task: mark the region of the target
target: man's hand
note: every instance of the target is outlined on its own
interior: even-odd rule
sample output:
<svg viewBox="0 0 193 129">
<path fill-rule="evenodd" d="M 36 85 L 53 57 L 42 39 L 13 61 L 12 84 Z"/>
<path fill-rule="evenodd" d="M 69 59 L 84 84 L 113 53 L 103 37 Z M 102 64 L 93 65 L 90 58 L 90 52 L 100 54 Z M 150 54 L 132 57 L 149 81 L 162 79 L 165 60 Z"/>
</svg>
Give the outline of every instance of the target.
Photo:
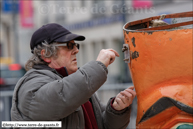
<svg viewBox="0 0 193 129">
<path fill-rule="evenodd" d="M 115 50 L 111 49 L 102 49 L 99 54 L 96 61 L 100 61 L 101 62 L 107 67 L 109 67 L 107 66 L 114 62 L 116 56 L 119 57 L 119 55 Z"/>
<path fill-rule="evenodd" d="M 129 106 L 131 106 L 129 105 L 133 103 L 132 102 L 136 95 L 136 92 L 132 89 L 134 89 L 134 86 L 130 87 L 126 89 L 125 90 L 120 92 L 116 97 L 113 103 L 113 108 L 116 110 L 121 110 Z"/>
</svg>

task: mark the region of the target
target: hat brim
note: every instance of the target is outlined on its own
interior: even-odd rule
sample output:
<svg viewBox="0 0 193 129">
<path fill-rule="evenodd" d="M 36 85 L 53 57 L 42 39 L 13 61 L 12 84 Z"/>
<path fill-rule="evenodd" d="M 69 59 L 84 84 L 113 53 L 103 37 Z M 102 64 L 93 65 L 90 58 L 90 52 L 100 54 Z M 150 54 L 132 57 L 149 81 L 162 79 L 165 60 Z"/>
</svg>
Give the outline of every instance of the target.
<svg viewBox="0 0 193 129">
<path fill-rule="evenodd" d="M 68 42 L 73 40 L 78 41 L 84 41 L 85 39 L 85 37 L 83 36 L 71 33 L 68 34 L 63 36 L 62 36 L 54 40 L 56 42 Z"/>
</svg>

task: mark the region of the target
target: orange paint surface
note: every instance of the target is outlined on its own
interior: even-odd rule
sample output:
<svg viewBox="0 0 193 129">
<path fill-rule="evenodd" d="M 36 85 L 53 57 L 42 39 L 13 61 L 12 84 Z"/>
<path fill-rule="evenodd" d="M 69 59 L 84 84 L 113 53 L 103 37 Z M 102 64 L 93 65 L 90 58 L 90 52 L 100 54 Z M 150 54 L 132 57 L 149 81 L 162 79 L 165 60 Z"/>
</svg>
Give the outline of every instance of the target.
<svg viewBox="0 0 193 129">
<path fill-rule="evenodd" d="M 138 110 L 136 123 L 137 128 L 165 128 L 173 125 L 166 122 L 169 122 L 175 124 L 181 121 L 193 121 L 192 116 L 190 119 L 190 114 L 186 113 L 182 111 L 176 107 L 171 107 L 154 116 L 149 119 L 142 122 L 138 124 L 142 117 L 145 112 L 157 101 L 162 97 L 166 97 L 171 98 L 184 104 L 190 107 L 193 107 L 193 49 L 192 51 L 193 45 L 193 29 L 179 29 L 177 30 L 170 30 L 154 31 L 150 33 L 146 32 L 132 31 L 124 31 L 125 44 L 129 44 L 130 53 L 136 51 L 139 53 L 139 57 L 132 59 L 128 65 L 130 69 L 131 74 L 133 83 L 135 87 L 137 93 L 138 105 Z"/>
</svg>

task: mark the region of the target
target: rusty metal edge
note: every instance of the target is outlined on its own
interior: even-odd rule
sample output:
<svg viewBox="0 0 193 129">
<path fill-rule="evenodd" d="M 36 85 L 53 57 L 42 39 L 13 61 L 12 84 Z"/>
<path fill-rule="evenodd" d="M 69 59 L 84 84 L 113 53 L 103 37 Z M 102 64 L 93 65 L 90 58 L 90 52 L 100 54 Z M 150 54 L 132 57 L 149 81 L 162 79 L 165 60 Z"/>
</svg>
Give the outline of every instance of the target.
<svg viewBox="0 0 193 129">
<path fill-rule="evenodd" d="M 150 33 L 164 31 L 169 31 L 180 30 L 184 30 L 182 29 L 187 30 L 192 30 L 193 28 L 187 28 L 179 29 L 175 29 L 161 30 L 130 30 L 125 28 L 125 25 L 129 23 L 130 22 L 126 23 L 123 27 L 123 31 L 130 32 L 139 32 Z"/>
<path fill-rule="evenodd" d="M 172 18 L 187 17 L 193 17 L 193 11 L 188 12 L 178 13 L 173 14 L 169 14 L 165 15 L 165 18 Z M 155 17 L 151 17 L 140 20 L 134 21 L 129 23 L 128 26 L 131 26 L 144 23 L 147 23 L 153 20 L 159 19 L 161 17 L 159 16 L 153 16 Z"/>
<path fill-rule="evenodd" d="M 159 16 L 153 16 L 155 17 L 151 17 L 144 19 L 131 22 L 127 22 L 123 27 L 123 30 L 127 32 L 129 31 L 130 32 L 145 32 L 149 33 L 157 31 L 162 31 L 166 31 L 166 30 L 162 29 L 162 30 L 161 29 L 157 30 L 155 30 L 156 28 L 155 26 L 155 29 L 151 28 L 144 28 L 144 31 L 143 29 L 137 30 L 138 29 L 134 30 L 131 30 L 125 29 L 132 25 L 138 25 L 137 23 L 139 22 L 139 24 L 143 24 L 141 23 L 147 24 L 152 20 L 158 19 L 161 17 Z M 173 14 L 169 14 L 164 17 L 166 18 L 174 18 L 189 17 L 193 17 L 193 11 L 188 12 L 178 13 Z M 167 30 L 168 31 L 179 30 L 183 30 L 181 29 L 169 29 L 171 30 Z M 190 22 L 185 22 L 189 24 L 191 22 L 192 24 L 192 21 L 188 21 Z M 193 29 L 193 28 L 183 28 L 186 29 Z M 183 23 L 177 23 L 180 25 L 182 24 L 183 26 Z M 136 24 L 132 24 L 132 23 L 136 23 Z M 175 24 L 170 24 L 173 25 Z M 169 28 L 171 28 L 170 26 Z M 146 29 L 148 30 L 145 30 Z"/>
<path fill-rule="evenodd" d="M 162 30 L 169 29 L 177 27 L 182 26 L 193 24 L 193 21 L 187 21 L 189 22 L 185 22 L 173 24 L 162 26 L 150 28 L 138 29 L 141 30 Z"/>
</svg>

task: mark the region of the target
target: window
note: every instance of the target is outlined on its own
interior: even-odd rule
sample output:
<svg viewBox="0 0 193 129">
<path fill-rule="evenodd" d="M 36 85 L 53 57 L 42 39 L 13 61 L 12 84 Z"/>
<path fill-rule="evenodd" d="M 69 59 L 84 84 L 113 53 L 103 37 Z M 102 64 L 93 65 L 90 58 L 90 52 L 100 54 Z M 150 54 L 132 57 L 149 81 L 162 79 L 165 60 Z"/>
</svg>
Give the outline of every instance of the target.
<svg viewBox="0 0 193 129">
<path fill-rule="evenodd" d="M 2 57 L 2 44 L 0 42 L 0 57 Z"/>
<path fill-rule="evenodd" d="M 155 6 L 163 4 L 167 4 L 173 2 L 173 0 L 152 0 L 153 2 L 154 7 Z"/>
<path fill-rule="evenodd" d="M 107 49 L 107 44 L 105 40 L 102 40 L 102 49 Z"/>
<path fill-rule="evenodd" d="M 99 0 L 93 0 L 93 4 L 91 8 L 92 8 L 92 12 L 91 10 L 92 15 L 94 18 L 99 17 L 100 17 L 104 16 L 105 12 L 104 13 L 105 9 L 104 11 L 105 7 L 105 1 Z"/>
<path fill-rule="evenodd" d="M 85 0 L 81 0 L 81 7 L 85 7 L 86 5 L 86 4 Z"/>
<path fill-rule="evenodd" d="M 87 59 L 86 61 L 87 56 L 86 51 L 85 44 L 81 43 L 80 46 L 81 44 L 80 48 L 81 54 L 82 59 L 81 57 L 82 63 L 81 62 L 82 65 L 86 63 Z"/>
</svg>

